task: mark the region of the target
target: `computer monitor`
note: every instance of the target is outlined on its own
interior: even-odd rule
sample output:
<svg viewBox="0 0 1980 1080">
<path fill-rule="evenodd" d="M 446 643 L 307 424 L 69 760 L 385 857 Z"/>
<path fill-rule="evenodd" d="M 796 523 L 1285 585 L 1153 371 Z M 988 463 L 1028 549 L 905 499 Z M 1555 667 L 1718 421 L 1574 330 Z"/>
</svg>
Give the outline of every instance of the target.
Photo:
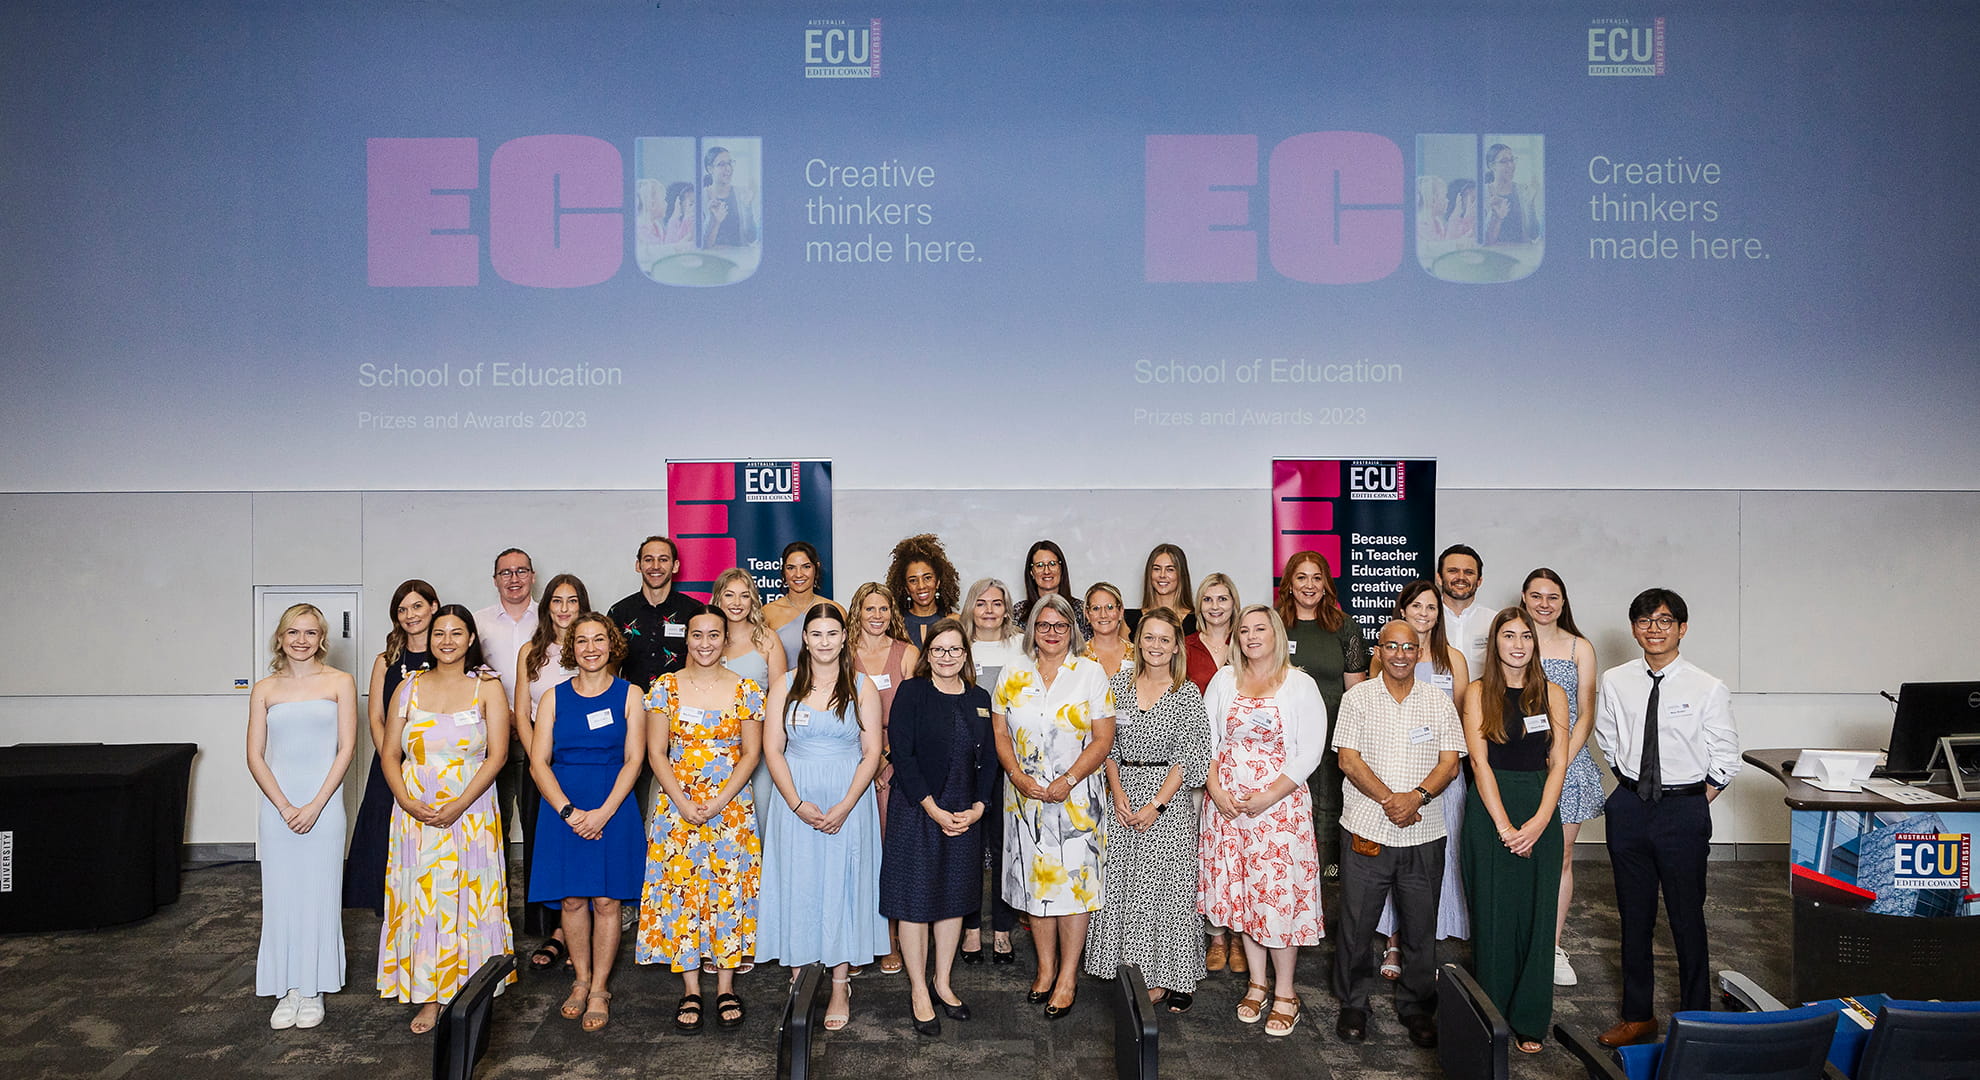
<svg viewBox="0 0 1980 1080">
<path fill-rule="evenodd" d="M 1980 734 L 1980 681 L 1907 683 L 1901 687 L 1895 713 L 1884 772 L 1894 775 L 1925 774 L 1939 737 L 1960 734 Z"/>
</svg>

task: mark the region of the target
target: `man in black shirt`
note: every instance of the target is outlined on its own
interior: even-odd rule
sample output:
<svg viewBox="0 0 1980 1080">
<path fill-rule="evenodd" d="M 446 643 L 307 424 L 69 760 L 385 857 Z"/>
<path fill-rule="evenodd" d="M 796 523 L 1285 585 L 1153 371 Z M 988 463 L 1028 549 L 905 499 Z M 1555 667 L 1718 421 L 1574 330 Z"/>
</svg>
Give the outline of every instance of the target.
<svg viewBox="0 0 1980 1080">
<path fill-rule="evenodd" d="M 641 577 L 641 589 L 613 604 L 607 615 L 627 638 L 628 651 L 619 674 L 645 694 L 660 675 L 680 670 L 684 663 L 686 630 L 689 611 L 700 604 L 673 588 L 678 566 L 678 549 L 670 538 L 658 535 L 644 539 L 639 548 L 635 566 Z"/>
</svg>

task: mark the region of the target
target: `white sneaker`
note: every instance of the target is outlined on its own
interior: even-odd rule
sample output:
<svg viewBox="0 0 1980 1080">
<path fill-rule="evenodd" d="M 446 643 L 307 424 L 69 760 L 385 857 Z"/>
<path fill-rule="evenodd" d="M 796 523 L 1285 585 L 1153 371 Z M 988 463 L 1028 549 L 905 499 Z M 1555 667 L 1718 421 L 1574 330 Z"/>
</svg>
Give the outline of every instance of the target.
<svg viewBox="0 0 1980 1080">
<path fill-rule="evenodd" d="M 1578 984 L 1578 978 L 1570 962 L 1568 954 L 1562 948 L 1556 947 L 1554 954 L 1554 966 L 1553 983 L 1558 986 L 1573 986 Z"/>
<path fill-rule="evenodd" d="M 325 1015 L 325 1006 L 323 994 L 301 997 L 295 1019 L 295 1026 L 300 1029 L 314 1028 L 323 1022 Z"/>
<path fill-rule="evenodd" d="M 297 1025 L 300 1002 L 299 991 L 291 990 L 280 998 L 270 1017 L 271 1028 L 275 1030 L 286 1030 Z"/>
</svg>

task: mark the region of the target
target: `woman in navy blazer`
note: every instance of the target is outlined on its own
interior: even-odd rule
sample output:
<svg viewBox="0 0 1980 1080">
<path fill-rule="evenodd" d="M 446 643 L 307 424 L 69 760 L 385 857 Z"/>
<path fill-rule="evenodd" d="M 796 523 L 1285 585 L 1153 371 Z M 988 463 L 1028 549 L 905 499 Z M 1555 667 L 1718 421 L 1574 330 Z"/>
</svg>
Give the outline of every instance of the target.
<svg viewBox="0 0 1980 1080">
<path fill-rule="evenodd" d="M 989 693 L 974 683 L 974 667 L 963 625 L 951 616 L 931 625 L 914 675 L 897 690 L 889 723 L 890 757 L 895 770 L 880 881 L 881 913 L 899 924 L 901 950 L 909 978 L 915 1031 L 936 1035 L 941 1028 L 926 976 L 931 924 L 935 946 L 934 996 L 951 1019 L 968 1020 L 970 1012 L 949 984 L 964 915 L 978 909 L 983 869 L 982 817 L 992 800 L 1001 772 L 992 740 Z"/>
</svg>

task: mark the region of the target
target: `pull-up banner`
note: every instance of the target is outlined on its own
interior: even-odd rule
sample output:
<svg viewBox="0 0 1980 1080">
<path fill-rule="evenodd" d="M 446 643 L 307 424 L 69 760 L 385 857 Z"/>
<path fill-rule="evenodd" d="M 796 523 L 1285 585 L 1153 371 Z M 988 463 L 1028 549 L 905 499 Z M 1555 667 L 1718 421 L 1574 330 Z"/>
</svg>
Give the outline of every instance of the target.
<svg viewBox="0 0 1980 1080">
<path fill-rule="evenodd" d="M 741 567 L 750 573 L 766 603 L 785 594 L 781 555 L 786 544 L 806 540 L 819 551 L 817 592 L 830 596 L 832 557 L 832 524 L 831 461 L 827 460 L 791 461 L 668 461 L 667 466 L 668 531 L 679 547 L 678 584 L 685 592 L 706 600 L 716 577 L 729 568 Z"/>
<path fill-rule="evenodd" d="M 1342 605 L 1372 641 L 1388 618 L 1401 587 L 1412 579 L 1433 577 L 1437 461 L 1433 459 L 1275 459 L 1272 468 L 1273 575 L 1275 582 L 1290 555 L 1303 550 L 1318 551 L 1328 562 Z"/>
</svg>

